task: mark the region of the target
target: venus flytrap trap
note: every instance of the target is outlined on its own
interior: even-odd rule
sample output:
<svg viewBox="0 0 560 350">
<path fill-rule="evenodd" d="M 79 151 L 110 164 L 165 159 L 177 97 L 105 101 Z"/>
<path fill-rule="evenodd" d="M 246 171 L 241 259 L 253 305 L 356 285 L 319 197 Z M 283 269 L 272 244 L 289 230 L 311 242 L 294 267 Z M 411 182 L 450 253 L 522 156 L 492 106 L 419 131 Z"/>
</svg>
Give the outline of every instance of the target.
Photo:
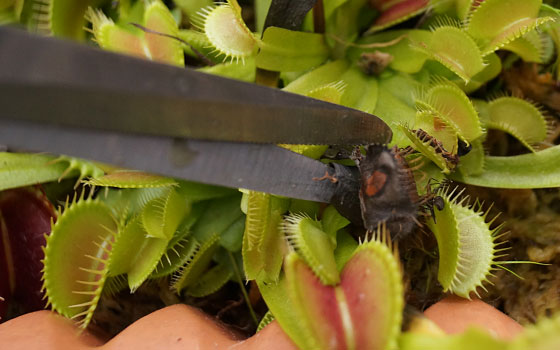
<svg viewBox="0 0 560 350">
<path fill-rule="evenodd" d="M 430 2 L 429 0 L 402 0 L 396 1 L 376 0 L 372 2 L 373 6 L 380 12 L 380 16 L 375 21 L 372 27 L 368 31 L 368 33 L 376 32 L 395 25 L 405 21 L 423 12 L 427 9 Z"/>
<path fill-rule="evenodd" d="M 483 56 L 499 49 L 538 27 L 552 20 L 552 17 L 538 17 L 540 8 L 542 4 L 542 0 L 519 0 L 513 1 L 485 0 L 472 10 L 466 20 L 466 31 L 483 45 Z"/>
<path fill-rule="evenodd" d="M 253 191 L 250 191 L 243 196 L 247 199 L 246 210 L 246 218 L 245 231 L 243 237 L 242 255 L 245 274 L 246 279 L 268 282 L 277 281 L 280 273 L 285 247 L 285 243 L 280 225 L 282 221 L 282 216 L 288 209 L 289 201 L 272 195 Z"/>
<path fill-rule="evenodd" d="M 104 284 L 109 272 L 109 260 L 112 245 L 117 234 L 118 225 L 109 208 L 103 203 L 97 200 L 81 197 L 67 203 L 65 209 L 58 214 L 58 218 L 51 231 L 51 235 L 47 239 L 44 262 L 44 288 L 49 304 L 56 311 L 65 316 L 76 320 L 82 328 L 86 328 L 90 322 L 102 292 Z"/>
<path fill-rule="evenodd" d="M 536 31 L 531 31 L 503 46 L 503 49 L 510 51 L 518 55 L 523 61 L 527 62 L 544 63 L 546 59 L 546 54 L 550 49 L 550 42 L 543 35 Z"/>
<path fill-rule="evenodd" d="M 173 179 L 138 171 L 118 170 L 100 177 L 95 176 L 82 182 L 85 184 L 93 186 L 121 188 L 155 188 L 173 186 L 178 185 L 177 181 Z"/>
<path fill-rule="evenodd" d="M 129 288 L 133 293 L 148 278 L 159 262 L 166 250 L 169 240 L 164 238 L 159 238 L 149 237 L 145 228 L 143 227 L 141 217 L 138 216 L 128 222 L 125 226 L 121 228 L 113 246 L 111 255 L 109 259 L 109 276 L 114 277 L 120 275 L 126 274 Z"/>
<path fill-rule="evenodd" d="M 60 181 L 67 178 L 78 177 L 76 186 L 85 178 L 98 178 L 105 174 L 104 167 L 98 163 L 87 161 L 82 159 L 64 156 L 57 157 L 44 154 L 31 154 L 0 152 L 0 190 L 53 181 Z"/>
<path fill-rule="evenodd" d="M 427 55 L 442 64 L 462 79 L 467 83 L 477 74 L 483 70 L 486 64 L 483 60 L 481 51 L 474 39 L 461 29 L 460 24 L 451 19 L 442 19 L 432 29 L 431 35 L 427 41 L 413 42 L 413 47 Z"/>
<path fill-rule="evenodd" d="M 550 127 L 544 114 L 543 110 L 529 102 L 515 97 L 509 97 L 505 96 L 489 101 L 488 106 L 487 105 L 489 118 L 486 122 L 486 127 L 490 129 L 497 129 L 506 132 L 514 137 L 530 150 L 535 153 L 534 145 L 544 141 L 548 134 Z"/>
<path fill-rule="evenodd" d="M 449 174 L 456 166 L 458 162 L 458 157 L 445 149 L 441 142 L 436 139 L 423 130 L 421 129 L 413 130 L 404 125 L 398 125 L 403 134 L 407 136 L 413 143 L 412 147 L 440 168 L 444 174 Z"/>
<path fill-rule="evenodd" d="M 457 154 L 459 140 L 467 144 L 481 136 L 483 132 L 477 113 L 472 103 L 463 91 L 454 84 L 445 80 L 440 80 L 436 79 L 434 84 L 427 89 L 418 93 L 415 102 L 418 111 L 416 115 L 415 128 L 423 130 L 440 141 L 445 149 L 454 154 Z"/>
<path fill-rule="evenodd" d="M 385 231 L 381 230 L 374 233 L 372 238 L 361 243 L 353 252 L 340 272 L 340 282 L 332 286 L 323 284 L 318 276 L 312 272 L 317 268 L 309 266 L 296 252 L 288 253 L 285 262 L 285 274 L 276 285 L 259 285 L 264 298 L 276 318 L 298 346 L 303 349 L 336 349 L 340 348 L 353 349 L 383 349 L 395 347 L 401 323 L 403 302 L 403 290 L 400 270 L 397 257 L 391 247 Z M 299 230 L 307 230 L 304 226 Z"/>
<path fill-rule="evenodd" d="M 335 248 L 330 238 L 323 230 L 321 223 L 307 216 L 299 214 L 291 214 L 284 219 L 283 230 L 287 239 L 291 246 L 313 271 L 323 285 L 334 285 L 340 282 L 337 268 L 333 253 Z"/>
<path fill-rule="evenodd" d="M 62 37 L 79 41 L 84 41 L 86 37 L 85 32 L 83 29 L 86 25 L 86 20 L 85 16 L 86 12 L 90 6 L 99 6 L 103 0 L 87 0 L 83 1 L 63 0 L 24 0 L 31 3 L 33 11 L 30 27 L 30 31 L 35 31 L 42 34 Z"/>
<path fill-rule="evenodd" d="M 173 38 L 178 36 L 178 27 L 173 17 L 165 5 L 160 0 L 154 0 L 148 2 L 144 11 L 141 28 L 133 27 L 130 23 L 126 26 L 116 24 L 100 10 L 88 9 L 86 17 L 92 25 L 92 32 L 99 46 L 108 50 L 143 57 L 152 60 L 176 65 L 180 66 L 184 66 L 184 57 L 182 43 Z"/>
<path fill-rule="evenodd" d="M 219 235 L 214 235 L 205 242 L 201 243 L 194 249 L 193 253 L 182 267 L 173 274 L 171 282 L 171 288 L 179 294 L 183 289 L 191 287 L 199 288 L 201 287 L 196 285 L 200 280 L 201 276 L 204 274 L 212 260 L 214 254 L 218 247 Z"/>
<path fill-rule="evenodd" d="M 241 9 L 236 0 L 227 0 L 229 2 L 202 9 L 199 13 L 200 19 L 195 21 L 195 25 L 199 27 L 205 34 L 212 47 L 216 56 L 223 57 L 224 62 L 228 59 L 236 61 L 242 61 L 255 55 L 258 47 L 256 38 L 252 32 L 248 29 L 241 16 Z"/>
<path fill-rule="evenodd" d="M 480 204 L 467 205 L 468 197 L 460 197 L 461 193 L 456 193 L 457 187 L 452 191 L 448 188 L 444 188 L 437 193 L 444 201 L 443 209 L 434 209 L 434 216 L 428 220 L 427 225 L 435 235 L 438 243 L 439 257 L 439 264 L 438 279 L 444 290 L 465 298 L 470 298 L 471 293 L 478 294 L 477 288 L 484 288 L 483 283 L 488 281 L 491 272 L 499 263 L 496 259 L 502 256 L 497 254 L 503 250 L 496 241 L 501 227 L 490 229 L 491 225 L 495 218 L 487 223 L 486 218 L 488 211 L 482 212 Z"/>
</svg>

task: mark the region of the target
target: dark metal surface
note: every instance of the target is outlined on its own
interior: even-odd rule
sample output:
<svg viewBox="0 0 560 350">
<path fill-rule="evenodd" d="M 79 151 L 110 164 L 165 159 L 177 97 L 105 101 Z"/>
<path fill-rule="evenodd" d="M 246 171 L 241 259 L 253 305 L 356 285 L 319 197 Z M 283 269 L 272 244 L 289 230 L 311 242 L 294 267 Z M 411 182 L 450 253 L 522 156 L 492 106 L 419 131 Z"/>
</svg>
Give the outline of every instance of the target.
<svg viewBox="0 0 560 350">
<path fill-rule="evenodd" d="M 359 111 L 270 88 L 214 76 L 194 71 L 111 53 L 58 39 L 33 36 L 18 30 L 2 27 L 0 31 L 0 118 L 9 118 L 147 134 L 210 140 L 268 143 L 317 144 L 353 144 L 388 143 L 392 135 L 388 126 L 377 117 Z"/>
<path fill-rule="evenodd" d="M 138 135 L 116 132 L 102 132 L 91 129 L 49 125 L 33 122 L 0 119 L 0 143 L 7 145 L 10 150 L 27 151 L 37 151 L 81 157 L 131 169 L 143 170 L 152 173 L 199 182 L 236 188 L 243 188 L 296 198 L 329 203 L 337 185 L 328 181 L 317 181 L 312 178 L 323 176 L 329 167 L 322 163 L 273 145 L 177 139 L 147 135 Z"/>
</svg>

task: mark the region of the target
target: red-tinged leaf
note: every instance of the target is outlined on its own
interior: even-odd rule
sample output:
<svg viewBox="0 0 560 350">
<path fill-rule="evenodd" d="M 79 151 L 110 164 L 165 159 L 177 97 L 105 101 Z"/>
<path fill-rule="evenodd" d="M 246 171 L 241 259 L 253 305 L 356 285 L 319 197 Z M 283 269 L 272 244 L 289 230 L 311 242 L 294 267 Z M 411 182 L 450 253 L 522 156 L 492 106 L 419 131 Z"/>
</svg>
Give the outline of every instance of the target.
<svg viewBox="0 0 560 350">
<path fill-rule="evenodd" d="M 145 34 L 145 41 L 151 56 L 152 60 L 176 65 L 180 66 L 184 66 L 184 55 L 181 42 L 177 40 L 147 31 Z M 153 2 L 146 8 L 145 19 L 145 25 L 149 30 L 173 36 L 178 36 L 178 29 L 174 19 L 166 6 L 160 2 Z"/>
<path fill-rule="evenodd" d="M 7 231 L 2 224 L 0 227 L 0 297 L 4 298 L 0 300 L 0 320 L 5 319 L 9 303 L 15 288 L 15 277 L 13 273 L 13 260 L 11 250 L 9 243 L 9 239 Z"/>
<path fill-rule="evenodd" d="M 339 301 L 344 301 L 345 305 L 340 305 L 342 311 L 346 309 L 349 315 L 351 328 L 347 331 L 355 349 L 387 349 L 394 348 L 401 326 L 403 302 L 403 295 L 402 278 L 397 258 L 392 251 L 391 247 L 387 246 L 387 236 L 383 233 L 376 233 L 375 239 L 364 243 L 358 247 L 341 272 L 341 282 L 339 287 L 345 295 Z"/>
<path fill-rule="evenodd" d="M 46 244 L 45 235 L 50 233 L 51 227 L 51 220 L 55 215 L 54 208 L 41 190 L 36 187 L 28 187 L 3 191 L 0 195 L 0 257 L 0 276 L 4 275 L 2 268 L 6 270 L 10 289 L 14 297 L 26 312 L 42 309 L 45 305 L 43 298 L 41 277 L 42 261 L 44 257 L 43 248 Z M 4 288 L 0 287 L 0 293 L 4 293 Z M 0 296 L 9 297 L 8 293 Z M 4 284 L 3 279 L 0 284 Z"/>
<path fill-rule="evenodd" d="M 380 11 L 384 11 L 398 3 L 404 1 L 402 0 L 370 0 L 370 4 L 375 8 Z"/>
<path fill-rule="evenodd" d="M 386 27 L 390 24 L 396 24 L 413 16 L 417 14 L 426 8 L 430 0 L 406 0 L 396 3 L 394 3 L 391 7 L 385 8 L 380 16 L 376 20 L 373 27 Z"/>
<path fill-rule="evenodd" d="M 308 332 L 306 348 L 313 349 L 343 349 L 348 348 L 343 326 L 343 322 L 339 307 L 335 287 L 323 285 L 319 279 L 305 263 L 296 253 L 292 253 L 286 259 L 286 277 L 288 285 L 288 290 L 296 310 L 299 314 L 301 320 L 304 325 L 302 332 Z"/>
</svg>

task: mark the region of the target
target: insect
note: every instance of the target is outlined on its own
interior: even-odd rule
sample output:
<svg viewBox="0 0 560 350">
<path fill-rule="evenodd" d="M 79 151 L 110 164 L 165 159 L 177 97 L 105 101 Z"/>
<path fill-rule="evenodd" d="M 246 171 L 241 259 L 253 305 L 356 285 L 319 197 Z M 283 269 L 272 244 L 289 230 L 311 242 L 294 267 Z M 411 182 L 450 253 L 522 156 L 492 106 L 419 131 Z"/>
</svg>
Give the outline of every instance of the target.
<svg viewBox="0 0 560 350">
<path fill-rule="evenodd" d="M 471 151 L 472 147 L 472 144 L 468 144 L 463 141 L 464 140 L 458 139 L 458 143 L 457 154 L 459 156 L 463 156 L 467 154 Z"/>
<path fill-rule="evenodd" d="M 422 129 L 412 130 L 412 132 L 423 142 L 429 142 L 430 147 L 431 147 L 445 159 L 447 163 L 448 163 L 454 168 L 459 162 L 459 154 L 454 154 L 446 150 L 441 142 L 432 136 Z M 460 149 L 465 152 L 464 154 L 468 153 L 469 149 L 467 149 L 467 145 L 463 142 L 459 140 L 459 145 L 465 145 Z"/>
<path fill-rule="evenodd" d="M 366 147 L 366 156 L 361 155 L 360 149 L 356 149 L 352 156 L 356 163 L 360 174 L 360 184 L 359 195 L 362 219 L 366 230 L 374 230 L 379 223 L 385 222 L 394 239 L 402 238 L 411 232 L 415 225 L 419 224 L 416 218 L 419 206 L 419 200 L 412 172 L 402 155 L 396 146 L 390 149 L 382 145 L 370 145 Z"/>
</svg>

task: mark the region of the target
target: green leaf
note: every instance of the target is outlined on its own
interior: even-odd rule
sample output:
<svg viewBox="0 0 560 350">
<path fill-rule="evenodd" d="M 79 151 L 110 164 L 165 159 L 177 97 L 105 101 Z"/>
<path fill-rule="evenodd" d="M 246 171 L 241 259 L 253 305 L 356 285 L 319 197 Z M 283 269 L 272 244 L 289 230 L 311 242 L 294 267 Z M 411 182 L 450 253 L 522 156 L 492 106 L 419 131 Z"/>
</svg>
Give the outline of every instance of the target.
<svg viewBox="0 0 560 350">
<path fill-rule="evenodd" d="M 255 0 L 254 2 L 255 20 L 255 24 L 256 30 L 258 33 L 262 33 L 264 26 L 264 25 L 272 0 Z"/>
<path fill-rule="evenodd" d="M 404 125 L 399 125 L 400 130 L 412 141 L 412 147 L 417 151 L 430 160 L 441 169 L 443 173 L 448 174 L 456 165 L 449 161 L 444 156 L 443 152 L 448 152 L 438 140 L 421 129 L 415 130 L 409 128 Z"/>
<path fill-rule="evenodd" d="M 148 3 L 143 14 L 142 23 L 137 23 L 147 28 L 146 32 L 133 26 L 129 23 L 125 25 L 117 25 L 100 10 L 95 10 L 89 7 L 86 17 L 92 24 L 93 33 L 97 42 L 101 48 L 112 51 L 149 59 L 154 61 L 166 63 L 184 67 L 184 61 L 183 44 L 178 40 L 172 37 L 177 37 L 179 33 L 177 24 L 169 10 L 161 1 L 157 0 Z"/>
<path fill-rule="evenodd" d="M 482 135 L 482 130 L 477 113 L 472 103 L 465 93 L 455 85 L 447 81 L 442 81 L 435 84 L 424 93 L 421 93 L 417 98 L 416 102 L 420 116 L 427 114 L 433 116 L 433 126 L 430 128 L 424 125 L 423 129 L 443 142 L 446 149 L 455 150 L 455 142 L 448 144 L 445 139 L 436 133 L 442 129 L 441 123 L 451 133 L 455 134 L 464 141 L 468 142 L 476 139 Z"/>
<path fill-rule="evenodd" d="M 509 188 L 513 189 L 524 188 L 545 188 L 560 187 L 560 157 L 560 146 L 555 146 L 538 152 L 516 156 L 504 157 L 499 157 L 489 156 L 485 158 L 484 171 L 481 175 L 470 175 L 455 173 L 451 175 L 451 179 L 464 183 L 478 186 L 496 188 Z"/>
<path fill-rule="evenodd" d="M 294 312 L 295 306 L 288 293 L 286 279 L 283 272 L 276 282 L 265 282 L 259 279 L 256 280 L 259 290 L 269 309 L 281 326 L 283 330 L 298 347 L 303 349 L 309 340 L 310 335 L 303 326 L 302 320 L 298 313 Z"/>
<path fill-rule="evenodd" d="M 333 205 L 329 205 L 323 210 L 321 221 L 321 225 L 324 231 L 329 237 L 336 248 L 336 242 L 337 232 L 348 225 L 351 222 L 340 214 L 338 212 Z"/>
<path fill-rule="evenodd" d="M 510 134 L 520 141 L 525 147 L 534 152 L 532 144 L 544 141 L 547 135 L 548 127 L 546 120 L 542 112 L 539 108 L 527 101 L 516 97 L 503 97 L 492 100 L 488 104 L 488 108 L 489 120 L 486 121 L 486 127 L 492 129 L 498 129 L 506 132 Z"/>
<path fill-rule="evenodd" d="M 295 31 L 276 27 L 270 27 L 265 30 L 262 40 L 259 44 L 260 50 L 256 58 L 256 64 L 258 68 L 274 71 L 289 71 L 294 72 L 306 70 L 318 66 L 328 58 L 329 50 L 323 35 L 319 34 Z"/>
<path fill-rule="evenodd" d="M 186 291 L 187 295 L 194 297 L 204 297 L 213 293 L 220 289 L 224 285 L 233 277 L 233 273 L 231 269 L 227 266 L 223 265 L 216 265 L 208 271 L 201 277 L 192 286 L 188 287 Z"/>
<path fill-rule="evenodd" d="M 241 62 L 234 61 L 217 64 L 213 66 L 208 66 L 196 69 L 205 73 L 212 74 L 228 78 L 249 82 L 254 82 L 256 74 L 256 64 L 254 58 L 250 57 Z"/>
<path fill-rule="evenodd" d="M 211 61 L 216 63 L 222 61 L 215 57 L 212 53 L 213 49 L 205 34 L 199 31 L 191 29 L 180 29 L 177 34 L 178 38 L 190 45 L 183 44 L 183 49 L 186 54 L 194 58 L 198 59 L 200 58 L 194 50 L 203 55 Z M 203 67 L 204 68 L 208 68 L 213 66 Z"/>
<path fill-rule="evenodd" d="M 218 242 L 220 237 L 216 234 L 208 238 L 206 242 L 202 243 L 181 269 L 173 276 L 171 286 L 178 294 L 185 288 L 195 285 L 200 279 L 207 269 L 212 260 L 214 254 L 219 247 Z"/>
<path fill-rule="evenodd" d="M 474 176 L 482 174 L 484 170 L 485 158 L 485 152 L 483 146 L 481 138 L 473 141 L 471 143 L 472 148 L 468 154 L 461 157 L 460 162 L 458 168 L 460 172 L 468 176 Z"/>
<path fill-rule="evenodd" d="M 78 172 L 74 170 L 66 173 L 67 165 L 62 162 L 53 162 L 57 158 L 52 156 L 39 154 L 28 154 L 0 152 L 0 190 L 2 190 L 53 181 L 66 177 L 77 176 Z"/>
<path fill-rule="evenodd" d="M 341 74 L 347 70 L 348 66 L 348 62 L 345 60 L 338 60 L 323 65 L 303 75 L 286 86 L 283 90 L 289 92 L 305 95 L 316 88 L 339 80 Z"/>
<path fill-rule="evenodd" d="M 334 255 L 338 270 L 341 271 L 347 262 L 351 257 L 356 249 L 359 245 L 357 241 L 345 230 L 339 230 L 336 237 L 337 243 Z"/>
<path fill-rule="evenodd" d="M 189 212 L 191 208 L 191 202 L 187 200 L 182 196 L 178 194 L 175 190 L 171 189 L 166 195 L 152 200 L 146 204 L 141 213 L 142 224 L 149 237 L 161 238 L 169 241 L 174 234 L 179 224 Z"/>
<path fill-rule="evenodd" d="M 246 219 L 244 215 L 242 215 L 233 223 L 226 229 L 222 233 L 220 236 L 220 245 L 226 249 L 231 252 L 236 252 L 241 251 Z"/>
<path fill-rule="evenodd" d="M 478 202 L 473 205 L 464 204 L 468 197 L 460 198 L 461 193 L 455 193 L 457 188 L 450 192 L 448 186 L 438 191 L 438 195 L 443 199 L 444 203 L 442 210 L 434 207 L 434 216 L 428 219 L 427 225 L 434 234 L 438 243 L 439 259 L 438 280 L 446 293 L 448 291 L 464 298 L 470 298 L 470 293 L 474 293 L 478 296 L 477 287 L 483 287 L 483 284 L 491 274 L 491 270 L 495 267 L 497 255 L 502 249 L 496 248 L 496 234 L 502 226 L 490 230 L 493 220 L 486 222 L 487 212 L 481 211 L 481 206 Z"/>
<path fill-rule="evenodd" d="M 183 11 L 189 18 L 193 18 L 200 10 L 206 7 L 212 6 L 214 2 L 211 0 L 173 0 L 173 3 Z"/>
<path fill-rule="evenodd" d="M 247 215 L 242 249 L 243 265 L 246 277 L 249 280 L 255 279 L 258 281 L 272 282 L 277 280 L 280 273 L 284 251 L 286 247 L 286 243 L 283 234 L 280 229 L 283 215 L 286 211 L 290 200 L 259 192 L 251 191 L 248 193 L 247 208 Z"/>
<path fill-rule="evenodd" d="M 342 96 L 340 102 L 341 105 L 349 107 L 363 111 L 367 113 L 373 113 L 378 103 L 378 93 L 379 87 L 378 80 L 374 77 L 367 76 L 360 71 L 357 67 L 351 67 L 340 77 L 341 81 L 346 85 Z"/>
<path fill-rule="evenodd" d="M 507 50 L 513 52 L 519 56 L 525 61 L 528 62 L 543 63 L 543 58 L 547 49 L 546 45 L 546 41 L 542 38 L 540 34 L 535 31 L 530 31 L 524 35 L 510 42 L 502 47 L 502 49 Z"/>
<path fill-rule="evenodd" d="M 258 48 L 257 44 L 258 40 L 249 29 L 244 22 L 241 15 L 241 9 L 238 4 L 234 4 L 230 1 L 226 3 L 218 3 L 217 6 L 202 9 L 199 13 L 203 18 L 202 28 L 212 46 L 216 49 L 216 54 L 223 57 L 224 60 L 231 59 L 237 61 L 242 61 L 247 58 L 254 56 Z"/>
<path fill-rule="evenodd" d="M 403 123 L 413 125 L 416 113 L 416 110 L 407 103 L 409 98 L 411 101 L 415 85 L 403 84 L 391 84 L 392 82 L 383 79 L 379 81 L 379 87 L 378 100 L 384 103 L 378 103 L 373 113 L 380 118 L 390 126 L 393 133 L 393 138 L 390 145 L 399 145 L 399 147 L 405 147 L 410 144 L 409 140 L 397 127 L 398 123 Z M 407 94 L 403 97 L 404 101 L 391 93 L 394 91 L 393 87 L 401 87 L 398 89 L 407 89 L 398 94 Z"/>
<path fill-rule="evenodd" d="M 484 57 L 486 65 L 482 71 L 473 76 L 469 82 L 467 83 L 463 80 L 457 77 L 449 78 L 464 91 L 468 94 L 473 92 L 479 89 L 482 85 L 495 78 L 501 73 L 502 69 L 502 64 L 500 59 L 496 53 L 491 53 Z"/>
<path fill-rule="evenodd" d="M 174 38 L 167 37 L 147 31 L 144 35 L 145 46 L 150 53 L 149 58 L 154 61 L 166 63 L 184 67 L 184 57 L 182 43 Z M 157 0 L 149 3 L 146 8 L 144 15 L 144 23 L 145 27 L 153 31 L 177 37 L 178 33 L 178 26 L 173 16 L 167 7 L 163 2 Z"/>
<path fill-rule="evenodd" d="M 143 226 L 141 217 L 137 217 L 129 222 L 119 233 L 115 241 L 109 263 L 109 271 L 111 276 L 116 276 L 122 274 L 127 274 L 129 287 L 132 293 L 153 273 L 162 257 L 166 251 L 168 244 L 170 238 L 165 237 L 161 238 L 149 237 Z"/>
<path fill-rule="evenodd" d="M 39 2 L 33 2 L 37 6 L 33 9 L 34 15 L 32 21 L 32 26 L 36 27 L 39 32 L 43 34 L 49 34 L 55 36 L 79 41 L 83 41 L 86 37 L 84 29 L 86 26 L 85 14 L 89 6 L 95 6 L 100 4 L 103 0 L 86 0 L 82 1 L 66 0 L 47 0 Z"/>
<path fill-rule="evenodd" d="M 362 38 L 348 49 L 348 56 L 351 61 L 357 61 L 362 53 L 373 52 L 378 51 L 390 54 L 393 58 L 389 65 L 389 67 L 395 70 L 407 73 L 416 73 L 421 69 L 428 57 L 428 55 L 411 47 L 411 42 L 429 42 L 431 35 L 430 31 L 422 30 L 412 29 L 410 30 L 396 30 L 384 32 Z M 386 44 L 393 43 L 390 45 Z"/>
<path fill-rule="evenodd" d="M 482 54 L 476 42 L 465 32 L 459 28 L 452 25 L 444 25 L 434 29 L 429 39 L 424 42 L 413 42 L 413 47 L 439 62 L 457 75 L 467 83 L 477 74 L 483 70 L 485 65 L 483 61 Z"/>
<path fill-rule="evenodd" d="M 429 4 L 429 0 L 405 0 L 403 1 L 389 2 L 389 6 L 383 6 L 380 16 L 376 20 L 373 25 L 366 33 L 373 33 L 403 22 L 425 11 Z"/>
<path fill-rule="evenodd" d="M 399 349 L 404 350 L 423 350 L 427 349 L 434 350 L 446 350 L 450 349 L 459 350 L 470 350 L 474 349 L 481 350 L 510 349 L 507 341 L 499 339 L 485 330 L 472 327 L 461 333 L 453 335 L 449 335 L 417 333 L 410 332 L 402 333 L 399 339 Z M 524 350 L 529 349 L 528 347 L 523 347 L 515 350 Z"/>
<path fill-rule="evenodd" d="M 116 171 L 98 178 L 94 178 L 84 181 L 86 184 L 105 187 L 128 188 L 148 188 L 172 186 L 177 185 L 177 182 L 171 178 L 164 177 L 138 171 L 133 171 L 124 170 L 120 171 Z"/>
<path fill-rule="evenodd" d="M 507 1 L 499 0 L 486 0 L 480 3 L 467 19 L 467 24 L 466 31 L 477 40 L 484 44 L 483 55 L 490 53 L 500 48 L 541 25 L 553 19 L 549 17 L 538 18 L 539 11 L 543 0 L 511 0 Z"/>
<path fill-rule="evenodd" d="M 330 238 L 322 229 L 321 223 L 306 216 L 299 214 L 291 214 L 284 220 L 284 231 L 290 245 L 294 247 L 299 256 L 301 256 L 319 279 L 323 285 L 334 285 L 341 281 L 336 265 L 333 252 L 335 247 Z"/>
<path fill-rule="evenodd" d="M 241 194 L 237 193 L 235 195 L 223 198 L 213 199 L 192 229 L 192 235 L 198 240 L 203 243 L 212 237 L 216 235 L 219 237 L 225 231 L 241 217 L 243 217 L 240 207 Z"/>
<path fill-rule="evenodd" d="M 69 318 L 78 319 L 82 328 L 86 328 L 89 323 L 96 308 L 106 279 L 108 275 L 108 260 L 111 254 L 111 246 L 117 231 L 117 223 L 113 217 L 111 211 L 104 203 L 88 199 L 77 199 L 72 203 L 66 205 L 66 209 L 58 218 L 52 229 L 51 234 L 47 238 L 44 263 L 44 286 L 49 303 L 55 311 Z"/>
</svg>

